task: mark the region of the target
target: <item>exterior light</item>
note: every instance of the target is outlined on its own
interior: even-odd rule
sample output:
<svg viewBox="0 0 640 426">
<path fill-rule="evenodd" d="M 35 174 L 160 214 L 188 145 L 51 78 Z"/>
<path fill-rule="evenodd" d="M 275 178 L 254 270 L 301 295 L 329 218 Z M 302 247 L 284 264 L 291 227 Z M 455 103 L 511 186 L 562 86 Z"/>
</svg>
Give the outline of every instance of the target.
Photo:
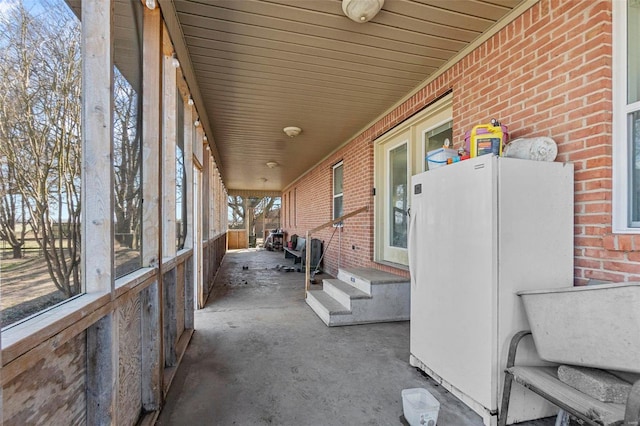
<svg viewBox="0 0 640 426">
<path fill-rule="evenodd" d="M 380 11 L 384 3 L 384 0 L 342 0 L 342 8 L 345 15 L 355 22 L 362 23 L 369 21 Z"/>
<path fill-rule="evenodd" d="M 187 102 L 189 106 L 190 106 L 194 105 L 194 101 L 192 97 L 190 96 L 189 95 L 188 101 L 189 102 Z"/>
<path fill-rule="evenodd" d="M 278 166 L 278 163 L 274 161 L 270 161 L 266 163 L 267 167 L 272 168 L 274 168 Z"/>
<path fill-rule="evenodd" d="M 180 67 L 180 63 L 178 59 L 177 60 L 177 56 L 174 52 L 172 55 L 172 64 L 175 68 L 179 68 Z"/>
<path fill-rule="evenodd" d="M 292 126 L 288 127 L 285 127 L 283 130 L 286 135 L 292 138 L 299 135 L 301 133 L 302 129 L 298 127 Z"/>
<path fill-rule="evenodd" d="M 203 137 L 204 142 L 205 141 L 209 140 L 208 139 L 208 138 L 205 134 Z"/>
<path fill-rule="evenodd" d="M 197 118 L 194 123 L 194 124 L 195 127 L 199 127 L 201 124 L 200 120 L 198 119 L 200 118 Z"/>
<path fill-rule="evenodd" d="M 151 10 L 154 10 L 156 8 L 156 4 L 155 0 L 146 0 L 145 3 L 146 7 Z"/>
</svg>

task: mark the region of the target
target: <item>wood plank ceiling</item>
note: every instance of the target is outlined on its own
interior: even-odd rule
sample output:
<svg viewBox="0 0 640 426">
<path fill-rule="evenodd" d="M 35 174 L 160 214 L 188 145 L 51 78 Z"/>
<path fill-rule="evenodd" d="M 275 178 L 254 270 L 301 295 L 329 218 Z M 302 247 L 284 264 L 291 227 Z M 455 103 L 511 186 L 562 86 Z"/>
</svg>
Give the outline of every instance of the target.
<svg viewBox="0 0 640 426">
<path fill-rule="evenodd" d="M 186 73 L 189 86 L 200 89 L 195 102 L 201 115 L 206 114 L 207 132 L 219 154 L 224 181 L 229 190 L 280 190 L 292 182 L 415 89 L 449 60 L 516 7 L 522 0 L 386 0 L 381 11 L 372 21 L 362 24 L 351 21 L 342 13 L 341 0 L 165 0 L 160 0 L 163 13 L 177 20 L 176 30 L 169 26 L 173 41 L 180 40 L 189 58 L 179 57 L 181 63 L 193 69 Z M 298 126 L 304 130 L 297 138 L 288 138 L 281 130 L 286 126 Z M 277 161 L 278 167 L 268 168 L 266 162 Z"/>
</svg>

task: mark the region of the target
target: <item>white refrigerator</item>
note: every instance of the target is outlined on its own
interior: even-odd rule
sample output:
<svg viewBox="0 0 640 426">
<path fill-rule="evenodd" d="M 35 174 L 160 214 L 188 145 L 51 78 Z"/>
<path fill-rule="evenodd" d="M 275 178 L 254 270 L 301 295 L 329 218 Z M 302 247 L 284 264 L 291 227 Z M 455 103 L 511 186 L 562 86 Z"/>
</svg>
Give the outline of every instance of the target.
<svg viewBox="0 0 640 426">
<path fill-rule="evenodd" d="M 573 164 L 531 161 L 486 155 L 418 174 L 412 178 L 409 239 L 411 287 L 410 363 L 426 372 L 478 413 L 487 425 L 496 425 L 510 337 L 518 331 L 528 329 L 525 313 L 516 292 L 522 290 L 573 286 Z M 514 382 L 508 424 L 553 415 L 558 409 Z M 531 339 L 519 346 L 517 363 L 540 364 Z"/>
</svg>

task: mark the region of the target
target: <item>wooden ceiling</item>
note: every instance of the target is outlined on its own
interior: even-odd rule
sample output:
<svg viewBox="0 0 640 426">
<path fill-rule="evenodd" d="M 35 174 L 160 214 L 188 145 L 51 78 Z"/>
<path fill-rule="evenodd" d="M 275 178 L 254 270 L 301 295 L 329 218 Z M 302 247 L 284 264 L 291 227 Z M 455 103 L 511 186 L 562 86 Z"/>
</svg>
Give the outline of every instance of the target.
<svg viewBox="0 0 640 426">
<path fill-rule="evenodd" d="M 510 0 L 386 0 L 381 11 L 372 21 L 362 24 L 351 21 L 342 13 L 341 0 L 160 0 L 160 4 L 186 76 L 207 133 L 216 153 L 226 187 L 231 190 L 280 190 L 295 180 L 337 148 L 352 138 L 445 66 L 453 58 L 519 7 L 532 1 Z M 297 138 L 289 138 L 281 130 L 287 126 L 298 126 L 304 130 Z M 270 168 L 265 164 L 271 161 L 279 163 L 278 167 Z"/>
</svg>

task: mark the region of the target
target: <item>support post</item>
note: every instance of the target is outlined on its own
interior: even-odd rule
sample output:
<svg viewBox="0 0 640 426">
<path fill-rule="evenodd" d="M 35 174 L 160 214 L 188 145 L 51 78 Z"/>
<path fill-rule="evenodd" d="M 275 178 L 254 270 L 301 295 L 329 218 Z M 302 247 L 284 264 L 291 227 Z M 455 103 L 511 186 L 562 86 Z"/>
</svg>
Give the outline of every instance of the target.
<svg viewBox="0 0 640 426">
<path fill-rule="evenodd" d="M 82 28 L 82 130 L 83 134 L 81 203 L 82 207 L 82 282 L 86 293 L 115 294 L 113 224 L 114 199 L 112 192 L 114 187 L 113 156 L 113 95 L 112 91 L 113 71 L 113 1 L 83 2 L 81 14 Z M 116 423 L 118 370 L 118 330 L 116 316 L 113 310 L 87 329 L 87 419 L 86 424 L 103 425 Z"/>
<path fill-rule="evenodd" d="M 307 294 L 309 290 L 310 274 L 311 247 L 310 232 L 308 231 L 306 232 L 305 247 L 305 266 L 304 264 L 305 271 L 305 299 L 307 298 Z"/>
</svg>

